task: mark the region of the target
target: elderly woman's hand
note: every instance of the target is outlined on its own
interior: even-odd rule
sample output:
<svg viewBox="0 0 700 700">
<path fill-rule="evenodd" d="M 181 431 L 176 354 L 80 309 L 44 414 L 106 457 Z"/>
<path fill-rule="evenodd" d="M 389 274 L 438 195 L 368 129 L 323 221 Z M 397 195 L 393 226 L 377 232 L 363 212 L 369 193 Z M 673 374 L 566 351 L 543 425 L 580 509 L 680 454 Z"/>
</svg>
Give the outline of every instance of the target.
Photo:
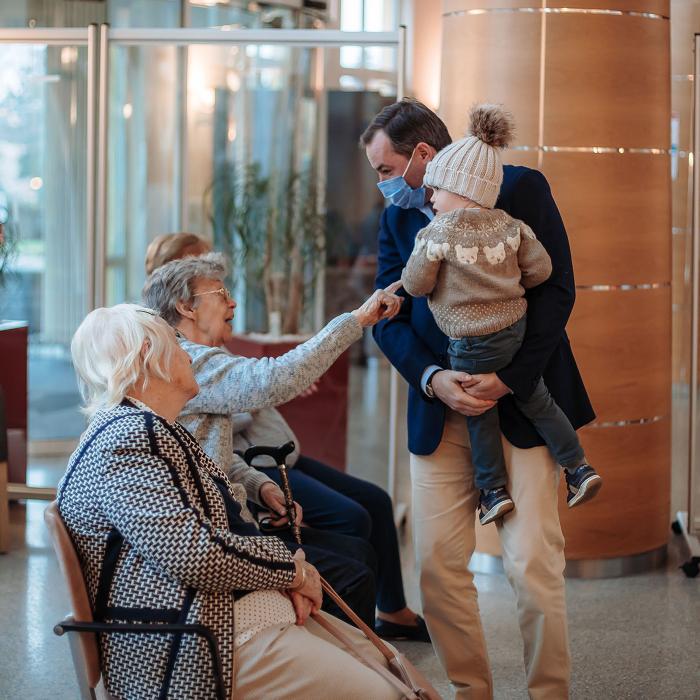
<svg viewBox="0 0 700 700">
<path fill-rule="evenodd" d="M 271 521 L 270 525 L 274 527 L 279 527 L 288 523 L 286 508 L 286 501 L 283 491 L 275 483 L 268 481 L 263 484 L 259 492 L 261 501 L 274 513 L 280 516 L 279 518 Z M 295 524 L 301 525 L 303 514 L 303 510 L 301 505 L 295 501 Z"/>
<path fill-rule="evenodd" d="M 320 610 L 322 602 L 322 592 L 319 574 L 315 567 L 305 561 L 305 555 L 302 549 L 298 549 L 293 556 L 297 570 L 294 582 L 287 591 L 295 609 L 297 625 L 303 625 L 310 614 Z"/>
<path fill-rule="evenodd" d="M 381 320 L 393 318 L 400 310 L 403 298 L 394 293 L 401 287 L 401 281 L 398 280 L 384 289 L 376 290 L 369 299 L 357 309 L 352 312 L 355 316 L 362 327 L 367 327 L 372 326 Z"/>
</svg>

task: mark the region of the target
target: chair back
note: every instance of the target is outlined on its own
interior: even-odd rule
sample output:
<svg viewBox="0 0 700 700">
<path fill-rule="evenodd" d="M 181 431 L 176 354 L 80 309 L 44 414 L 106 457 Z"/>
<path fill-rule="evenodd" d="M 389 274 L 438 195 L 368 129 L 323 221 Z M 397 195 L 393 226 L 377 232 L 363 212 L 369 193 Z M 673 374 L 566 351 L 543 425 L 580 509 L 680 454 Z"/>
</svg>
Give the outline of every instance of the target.
<svg viewBox="0 0 700 700">
<path fill-rule="evenodd" d="M 78 622 L 93 622 L 93 617 L 88 594 L 79 559 L 72 541 L 58 510 L 57 502 L 53 501 L 44 511 L 44 520 L 50 533 L 59 564 L 67 585 L 74 620 Z M 73 659 L 78 679 L 84 678 L 91 690 L 98 685 L 101 674 L 97 639 L 95 633 L 79 632 L 79 642 L 73 649 Z"/>
</svg>

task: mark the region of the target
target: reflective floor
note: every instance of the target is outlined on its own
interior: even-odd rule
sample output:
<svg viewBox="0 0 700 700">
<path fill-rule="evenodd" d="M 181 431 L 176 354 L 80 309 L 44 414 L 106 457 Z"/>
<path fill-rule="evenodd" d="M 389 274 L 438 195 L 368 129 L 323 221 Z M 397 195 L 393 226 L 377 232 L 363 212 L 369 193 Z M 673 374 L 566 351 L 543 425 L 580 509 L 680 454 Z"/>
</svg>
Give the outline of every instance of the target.
<svg viewBox="0 0 700 700">
<path fill-rule="evenodd" d="M 591 581 L 569 579 L 567 587 L 573 667 L 571 698 L 575 700 L 700 700 L 700 578 L 687 579 L 677 567 L 685 558 L 681 538 L 670 535 L 669 562 L 664 570 L 628 578 Z M 73 700 L 77 695 L 67 640 L 53 636 L 52 627 L 69 610 L 64 585 L 41 518 L 46 503 L 30 502 L 12 504 L 12 548 L 10 554 L 0 556 L 0 700 L 19 698 Z M 496 699 L 516 700 L 527 697 L 513 593 L 503 575 L 475 576 L 486 635 L 491 657 Z M 387 396 L 388 372 L 380 366 L 371 364 L 352 378 L 349 459 L 352 472 L 386 486 L 387 412 L 378 397 Z M 451 696 L 449 685 L 430 646 L 400 642 L 400 646 L 446 698 Z M 420 608 L 408 524 L 403 532 L 402 551 L 405 585 L 409 605 Z M 35 459 L 28 478 L 35 485 L 55 485 L 63 472 L 64 459 Z M 398 473 L 397 500 L 408 501 L 407 475 Z"/>
<path fill-rule="evenodd" d="M 676 568 L 684 555 L 680 550 L 680 539 L 673 538 L 670 545 L 671 554 L 668 566 L 664 571 L 622 579 L 592 581 L 572 580 L 567 583 L 571 640 L 574 663 L 572 694 L 573 699 L 700 700 L 700 579 L 688 579 Z M 53 636 L 51 627 L 69 610 L 64 585 L 43 525 L 41 501 L 12 505 L 12 551 L 0 559 L 0 698 L 18 698 L 72 700 L 77 697 L 67 640 Z M 493 669 L 496 698 L 514 699 L 526 697 L 513 595 L 503 575 L 477 576 L 476 580 Z M 398 644 L 428 676 L 445 698 L 452 695 L 431 648 L 422 644 L 402 643 Z M 418 604 L 409 546 L 404 545 L 404 567 L 409 603 Z"/>
</svg>

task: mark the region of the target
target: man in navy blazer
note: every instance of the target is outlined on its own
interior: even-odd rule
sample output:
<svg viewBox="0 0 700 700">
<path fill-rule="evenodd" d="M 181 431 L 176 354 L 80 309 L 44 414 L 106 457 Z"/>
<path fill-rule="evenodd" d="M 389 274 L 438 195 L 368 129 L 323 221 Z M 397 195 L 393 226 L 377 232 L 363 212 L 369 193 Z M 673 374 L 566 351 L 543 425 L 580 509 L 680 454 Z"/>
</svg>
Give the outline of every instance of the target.
<svg viewBox="0 0 700 700">
<path fill-rule="evenodd" d="M 522 347 L 509 366 L 495 373 L 474 376 L 448 370 L 447 338 L 438 328 L 424 298 L 407 297 L 398 316 L 375 326 L 373 336 L 390 361 L 409 384 L 408 435 L 413 495 L 414 534 L 424 613 L 438 655 L 459 698 L 492 698 L 492 681 L 473 581 L 467 565 L 475 546 L 475 514 L 479 492 L 474 485 L 465 416 L 480 414 L 497 401 L 514 510 L 498 525 L 504 567 L 516 595 L 530 698 L 568 698 L 570 668 L 564 586 L 564 540 L 558 518 L 557 491 L 560 471 L 536 431 L 517 408 L 511 394 L 530 396 L 540 375 L 576 429 L 595 418 L 564 330 L 575 300 L 574 276 L 566 232 L 546 179 L 540 172 L 524 167 L 504 166 L 504 180 L 496 207 L 529 224 L 552 258 L 553 272 L 548 281 L 528 291 L 527 332 Z M 427 163 L 452 140 L 444 124 L 431 110 L 415 100 L 405 99 L 381 110 L 360 139 L 384 192 L 394 202 L 383 211 L 380 225 L 377 288 L 398 280 L 412 250 L 416 235 L 434 215 L 422 183 Z"/>
</svg>

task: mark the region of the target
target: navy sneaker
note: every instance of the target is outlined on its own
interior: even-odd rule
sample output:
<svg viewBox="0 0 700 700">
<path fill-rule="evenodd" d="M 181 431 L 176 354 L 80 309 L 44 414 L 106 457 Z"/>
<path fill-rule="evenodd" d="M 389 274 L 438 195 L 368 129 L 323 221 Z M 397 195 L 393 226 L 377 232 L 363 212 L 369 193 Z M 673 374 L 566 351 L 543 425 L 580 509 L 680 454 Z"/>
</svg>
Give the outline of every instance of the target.
<svg viewBox="0 0 700 700">
<path fill-rule="evenodd" d="M 508 492 L 505 487 L 499 487 L 494 489 L 480 490 L 480 514 L 479 518 L 481 525 L 485 525 L 501 517 L 514 509 L 514 504 Z"/>
<path fill-rule="evenodd" d="M 589 464 L 584 463 L 571 472 L 565 469 L 565 475 L 567 486 L 567 504 L 570 509 L 582 503 L 592 499 L 600 489 L 602 485 L 602 479 Z"/>
</svg>

